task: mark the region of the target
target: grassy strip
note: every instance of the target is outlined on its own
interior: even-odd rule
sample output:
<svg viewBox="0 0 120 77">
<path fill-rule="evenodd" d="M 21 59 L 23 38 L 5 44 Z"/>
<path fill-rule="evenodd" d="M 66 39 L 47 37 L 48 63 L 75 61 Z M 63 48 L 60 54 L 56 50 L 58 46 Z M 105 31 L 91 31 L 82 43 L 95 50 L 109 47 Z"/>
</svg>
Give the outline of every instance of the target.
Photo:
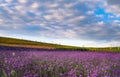
<svg viewBox="0 0 120 77">
<path fill-rule="evenodd" d="M 70 46 L 55 44 L 45 43 L 41 42 L 33 41 L 26 40 L 13 38 L 0 37 L 0 45 L 4 46 L 5 45 L 6 46 L 7 44 L 7 46 L 20 47 L 35 48 L 44 48 L 48 49 L 63 50 L 71 50 L 86 51 L 92 51 L 99 52 L 103 51 L 108 52 L 120 52 L 120 47 L 112 47 L 100 48 L 96 48 L 84 47 L 80 47 Z"/>
</svg>

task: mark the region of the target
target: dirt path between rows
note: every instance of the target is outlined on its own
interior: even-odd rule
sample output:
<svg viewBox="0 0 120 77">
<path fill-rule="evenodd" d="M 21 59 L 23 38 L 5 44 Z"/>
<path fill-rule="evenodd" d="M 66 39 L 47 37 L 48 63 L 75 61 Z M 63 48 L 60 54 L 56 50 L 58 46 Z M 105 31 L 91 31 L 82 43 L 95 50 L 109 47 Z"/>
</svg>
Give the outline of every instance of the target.
<svg viewBox="0 0 120 77">
<path fill-rule="evenodd" d="M 35 48 L 48 49 L 56 49 L 54 47 L 46 46 L 41 46 L 29 45 L 22 45 L 10 44 L 0 44 L 0 46 L 5 46 L 18 47 L 22 47 L 31 48 Z"/>
</svg>

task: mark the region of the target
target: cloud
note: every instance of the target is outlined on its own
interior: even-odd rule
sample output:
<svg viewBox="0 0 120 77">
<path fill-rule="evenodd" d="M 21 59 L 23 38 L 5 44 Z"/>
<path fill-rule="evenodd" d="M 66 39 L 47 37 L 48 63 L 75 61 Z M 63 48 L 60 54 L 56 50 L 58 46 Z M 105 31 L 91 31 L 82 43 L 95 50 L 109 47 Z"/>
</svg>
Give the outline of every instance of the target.
<svg viewBox="0 0 120 77">
<path fill-rule="evenodd" d="M 16 8 L 14 9 L 18 10 L 22 10 L 24 7 L 20 5 L 14 7 Z"/>
<path fill-rule="evenodd" d="M 118 10 L 120 6 L 120 1 L 116 0 L 107 0 L 108 7 L 107 5 L 106 7 L 106 11 L 112 13 L 113 13 L 118 17 L 120 17 L 120 10 Z"/>
<path fill-rule="evenodd" d="M 41 5 L 36 2 L 32 4 L 31 7 L 31 8 L 36 9 Z"/>
<path fill-rule="evenodd" d="M 120 5 L 120 1 L 118 0 L 107 0 L 108 2 L 109 3 L 113 5 Z"/>
<path fill-rule="evenodd" d="M 104 22 L 102 21 L 98 22 L 97 21 L 97 25 L 103 26 L 104 24 Z"/>
<path fill-rule="evenodd" d="M 52 38 L 75 39 L 94 40 L 115 40 L 119 41 L 120 37 L 120 30 L 119 32 L 120 27 L 119 24 L 120 24 L 119 20 L 119 16 L 120 12 L 119 9 L 119 5 L 116 1 L 110 0 L 111 1 L 91 0 L 75 0 L 77 1 L 71 0 L 48 0 L 50 1 L 42 0 L 34 0 L 36 1 L 28 0 L 20 0 L 16 1 L 10 0 L 5 0 L 6 2 L 1 1 L 0 8 L 0 30 L 4 30 L 4 31 L 3 35 L 5 33 L 17 35 L 17 34 L 33 36 L 35 35 L 41 37 Z M 96 9 L 102 9 L 102 13 L 101 11 L 97 13 L 96 14 Z M 100 5 L 103 4 L 102 6 Z"/>
<path fill-rule="evenodd" d="M 87 11 L 87 14 L 90 15 L 94 14 L 94 11 Z"/>
<path fill-rule="evenodd" d="M 115 23 L 120 23 L 120 20 L 114 20 Z"/>
<path fill-rule="evenodd" d="M 68 20 L 67 22 L 70 23 L 76 24 L 81 21 L 85 19 L 87 17 L 83 16 L 78 16 L 74 17 Z"/>
<path fill-rule="evenodd" d="M 47 15 L 43 17 L 47 20 L 51 20 L 53 17 L 51 15 Z"/>
<path fill-rule="evenodd" d="M 103 15 L 96 15 L 96 17 L 104 18 L 103 17 L 105 16 Z"/>
<path fill-rule="evenodd" d="M 11 0 L 5 0 L 6 2 L 11 3 L 13 1 Z"/>
<path fill-rule="evenodd" d="M 64 7 L 69 8 L 73 7 L 78 3 L 77 2 L 73 3 L 65 4 Z"/>
<path fill-rule="evenodd" d="M 54 8 L 59 6 L 59 4 L 58 3 L 54 3 L 52 4 L 47 4 L 47 6 L 51 7 L 49 8 Z"/>
<path fill-rule="evenodd" d="M 24 4 L 25 2 L 26 4 L 27 0 L 18 0 L 19 2 Z"/>
</svg>

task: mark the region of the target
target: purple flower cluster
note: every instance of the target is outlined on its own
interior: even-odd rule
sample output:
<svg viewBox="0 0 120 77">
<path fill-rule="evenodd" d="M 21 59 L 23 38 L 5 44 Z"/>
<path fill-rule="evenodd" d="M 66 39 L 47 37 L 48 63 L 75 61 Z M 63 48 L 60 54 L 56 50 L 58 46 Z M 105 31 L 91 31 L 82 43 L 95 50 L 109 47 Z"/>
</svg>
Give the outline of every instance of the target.
<svg viewBox="0 0 120 77">
<path fill-rule="evenodd" d="M 68 52 L 62 51 L 51 52 L 41 51 L 42 52 L 34 51 L 19 51 L 21 52 L 13 51 L 0 51 L 0 77 L 120 77 L 120 53 L 116 53 L 92 52 L 80 52 L 74 51 L 75 52 L 66 51 Z"/>
</svg>

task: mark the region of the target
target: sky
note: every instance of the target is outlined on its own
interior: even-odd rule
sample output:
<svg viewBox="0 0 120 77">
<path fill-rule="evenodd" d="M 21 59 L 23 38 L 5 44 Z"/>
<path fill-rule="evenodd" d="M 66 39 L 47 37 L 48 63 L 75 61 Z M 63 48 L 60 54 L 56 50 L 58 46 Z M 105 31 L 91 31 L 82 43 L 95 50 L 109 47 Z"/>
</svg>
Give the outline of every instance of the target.
<svg viewBox="0 0 120 77">
<path fill-rule="evenodd" d="M 99 47 L 116 46 L 120 46 L 120 9 L 119 11 L 120 5 L 120 0 L 0 0 L 0 36 L 10 37 L 26 39 L 31 40 L 44 42 L 61 44 L 78 46 L 91 47 Z"/>
</svg>

